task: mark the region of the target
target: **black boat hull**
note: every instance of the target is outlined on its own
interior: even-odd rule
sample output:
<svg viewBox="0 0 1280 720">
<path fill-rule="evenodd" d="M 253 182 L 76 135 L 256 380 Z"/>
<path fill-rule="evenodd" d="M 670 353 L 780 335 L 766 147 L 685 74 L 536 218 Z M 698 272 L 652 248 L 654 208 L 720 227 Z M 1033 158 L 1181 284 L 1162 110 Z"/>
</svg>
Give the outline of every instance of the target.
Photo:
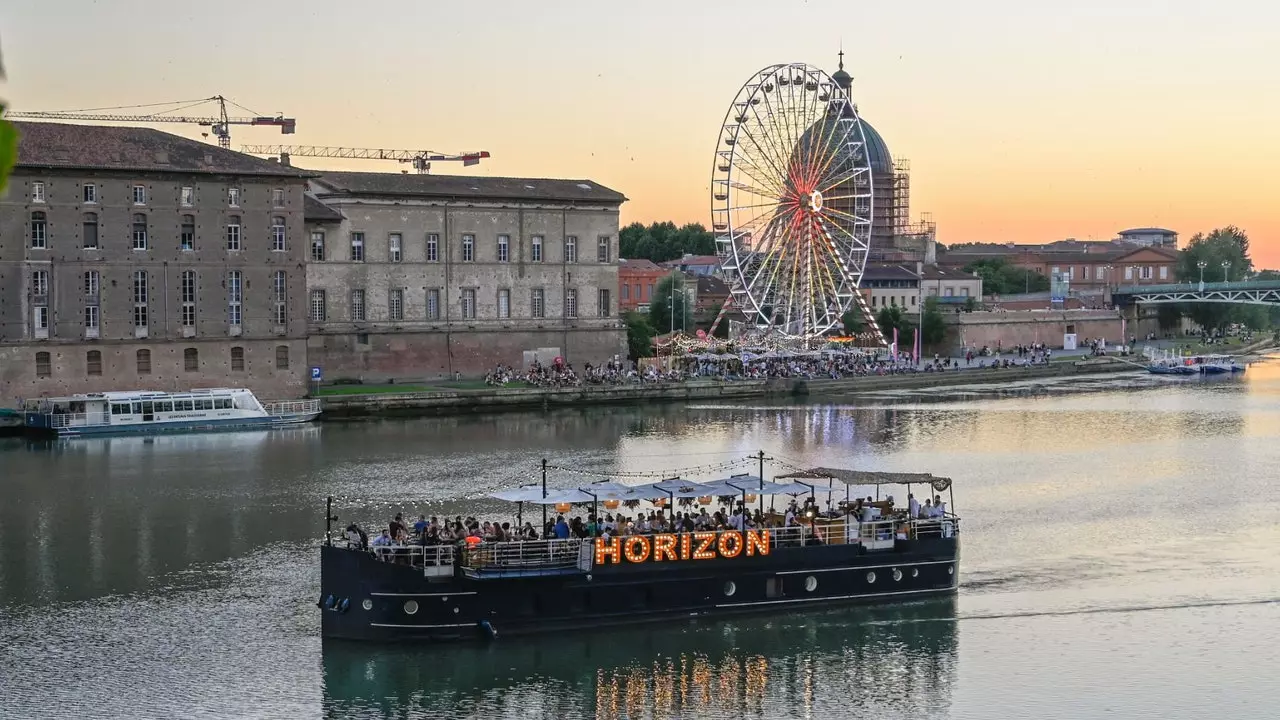
<svg viewBox="0 0 1280 720">
<path fill-rule="evenodd" d="M 594 566 L 549 574 L 479 579 L 459 573 L 445 578 L 427 578 L 419 568 L 380 561 L 366 552 L 333 546 L 322 547 L 322 634 L 327 638 L 380 641 L 443 642 L 616 626 L 694 617 L 719 617 L 762 612 L 789 612 L 811 607 L 913 600 L 955 593 L 958 581 L 959 537 L 898 541 L 892 550 L 866 552 L 860 545 L 777 547 L 768 555 L 727 559 Z"/>
</svg>

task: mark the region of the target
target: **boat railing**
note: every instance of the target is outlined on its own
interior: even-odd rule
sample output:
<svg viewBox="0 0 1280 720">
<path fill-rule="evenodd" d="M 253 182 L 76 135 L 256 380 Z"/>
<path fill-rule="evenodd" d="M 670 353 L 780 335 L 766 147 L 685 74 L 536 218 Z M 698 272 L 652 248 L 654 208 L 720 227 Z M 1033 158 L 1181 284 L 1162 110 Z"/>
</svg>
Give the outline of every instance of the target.
<svg viewBox="0 0 1280 720">
<path fill-rule="evenodd" d="M 276 416 L 299 415 L 320 412 L 320 399 L 304 399 L 300 400 L 280 401 L 262 404 L 267 415 Z"/>
<path fill-rule="evenodd" d="M 56 428 L 109 424 L 109 414 L 105 412 L 94 412 L 92 413 L 49 413 L 49 427 Z"/>
<path fill-rule="evenodd" d="M 580 547 L 587 541 L 577 538 L 562 539 L 502 542 L 483 544 L 462 549 L 462 567 L 476 570 L 514 570 L 530 568 L 547 569 L 564 569 L 579 567 Z"/>
<path fill-rule="evenodd" d="M 452 576 L 457 554 L 454 545 L 442 544 L 425 546 L 419 545 L 403 545 L 373 546 L 369 551 L 380 561 L 409 565 L 422 568 L 425 576 Z"/>
</svg>

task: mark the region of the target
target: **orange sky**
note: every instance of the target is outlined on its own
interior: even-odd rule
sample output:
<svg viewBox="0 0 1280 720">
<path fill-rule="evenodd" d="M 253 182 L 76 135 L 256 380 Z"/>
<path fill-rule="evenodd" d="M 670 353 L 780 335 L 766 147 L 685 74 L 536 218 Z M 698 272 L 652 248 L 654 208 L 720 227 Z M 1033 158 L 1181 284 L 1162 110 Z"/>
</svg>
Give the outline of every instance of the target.
<svg viewBox="0 0 1280 720">
<path fill-rule="evenodd" d="M 628 194 L 623 220 L 709 221 L 709 178 L 719 123 L 742 82 L 769 63 L 804 61 L 834 70 L 835 52 L 843 42 L 859 109 L 883 135 L 894 154 L 911 160 L 914 214 L 932 212 L 942 242 L 987 241 L 1040 242 L 1068 237 L 1106 239 L 1128 226 L 1171 227 L 1184 237 L 1230 223 L 1248 231 L 1258 265 L 1280 268 L 1280 212 L 1274 178 L 1280 159 L 1279 5 L 1259 2 L 1084 0 L 1069 4 L 1002 1 L 897 3 L 809 2 L 473 2 L 465 3 L 383 2 L 364 6 L 330 0 L 263 2 L 211 14 L 207 5 L 175 5 L 137 0 L 53 0 L 0 6 L 0 31 L 10 81 L 0 91 L 17 109 L 66 109 L 157 102 L 223 94 L 263 113 L 283 112 L 298 118 L 298 135 L 283 137 L 261 128 L 235 128 L 235 142 L 491 151 L 494 158 L 475 168 L 436 167 L 437 172 L 591 178 Z M 373 162 L 312 161 L 314 167 L 393 170 L 398 166 Z M 57 53 L 49 52 L 49 27 L 58 27 Z M 168 124 L 165 129 L 198 137 L 198 129 Z"/>
</svg>

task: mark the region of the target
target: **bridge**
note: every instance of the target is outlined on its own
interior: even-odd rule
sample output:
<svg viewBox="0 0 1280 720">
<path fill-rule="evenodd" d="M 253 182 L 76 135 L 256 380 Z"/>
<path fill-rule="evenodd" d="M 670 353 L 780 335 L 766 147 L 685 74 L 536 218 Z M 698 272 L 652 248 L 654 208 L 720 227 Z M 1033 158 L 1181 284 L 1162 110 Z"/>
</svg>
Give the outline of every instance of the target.
<svg viewBox="0 0 1280 720">
<path fill-rule="evenodd" d="M 1139 304 L 1186 303 L 1197 303 L 1201 302 L 1269 305 L 1280 305 L 1280 280 L 1213 282 L 1126 286 L 1117 287 L 1112 293 L 1113 303 L 1118 307 L 1126 307 Z"/>
</svg>

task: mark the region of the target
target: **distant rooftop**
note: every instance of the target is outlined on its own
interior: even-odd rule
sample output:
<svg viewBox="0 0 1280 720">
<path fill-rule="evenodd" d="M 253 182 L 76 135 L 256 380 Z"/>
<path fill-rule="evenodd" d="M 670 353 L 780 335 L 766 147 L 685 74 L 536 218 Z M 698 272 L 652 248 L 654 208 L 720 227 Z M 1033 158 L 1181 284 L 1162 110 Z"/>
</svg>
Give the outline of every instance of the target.
<svg viewBox="0 0 1280 720">
<path fill-rule="evenodd" d="M 1146 235 L 1150 234 L 1177 235 L 1175 231 L 1167 229 L 1154 227 L 1149 227 L 1145 228 L 1136 228 L 1120 231 L 1118 234 L 1122 237 L 1130 235 Z"/>
<path fill-rule="evenodd" d="M 13 121 L 19 132 L 17 167 L 66 168 L 82 169 L 311 177 L 314 173 L 149 128 Z"/>
<path fill-rule="evenodd" d="M 324 172 L 313 182 L 332 194 L 410 196 L 486 200 L 537 200 L 571 202 L 586 202 L 616 204 L 628 200 L 623 194 L 588 180 L 456 176 L 420 174 L 363 172 Z"/>
<path fill-rule="evenodd" d="M 622 259 L 619 264 L 620 269 L 624 269 L 634 271 L 640 271 L 661 272 L 665 269 L 647 259 Z"/>
</svg>

